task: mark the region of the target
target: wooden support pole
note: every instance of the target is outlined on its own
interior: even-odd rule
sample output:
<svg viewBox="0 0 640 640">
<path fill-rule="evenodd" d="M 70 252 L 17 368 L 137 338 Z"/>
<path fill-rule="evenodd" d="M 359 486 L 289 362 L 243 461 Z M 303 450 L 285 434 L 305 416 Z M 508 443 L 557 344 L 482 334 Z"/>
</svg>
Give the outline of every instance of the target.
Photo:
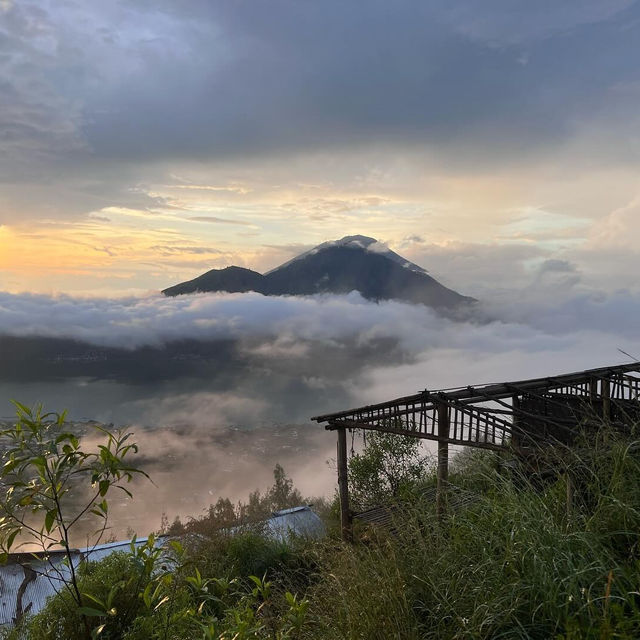
<svg viewBox="0 0 640 640">
<path fill-rule="evenodd" d="M 338 435 L 337 448 L 338 483 L 339 487 L 342 538 L 346 541 L 352 541 L 352 521 L 349 503 L 348 477 L 347 458 L 347 451 L 346 428 L 341 426 L 337 431 Z"/>
<path fill-rule="evenodd" d="M 438 437 L 442 439 L 438 441 L 437 479 L 436 502 L 436 514 L 440 518 L 444 515 L 446 507 L 446 487 L 448 480 L 448 468 L 449 454 L 448 443 L 445 439 L 449 439 L 450 423 L 449 408 L 447 404 L 443 403 L 439 403 L 437 409 L 438 431 Z"/>
<path fill-rule="evenodd" d="M 522 442 L 522 434 L 520 428 L 521 417 L 519 412 L 520 406 L 520 398 L 517 394 L 512 397 L 512 409 L 513 413 L 512 418 L 512 425 L 511 446 L 516 452 L 520 449 Z"/>
<path fill-rule="evenodd" d="M 602 416 L 604 421 L 606 422 L 610 421 L 611 415 L 611 391 L 610 380 L 607 378 L 603 378 L 601 382 L 601 393 L 603 405 L 602 408 Z"/>
</svg>

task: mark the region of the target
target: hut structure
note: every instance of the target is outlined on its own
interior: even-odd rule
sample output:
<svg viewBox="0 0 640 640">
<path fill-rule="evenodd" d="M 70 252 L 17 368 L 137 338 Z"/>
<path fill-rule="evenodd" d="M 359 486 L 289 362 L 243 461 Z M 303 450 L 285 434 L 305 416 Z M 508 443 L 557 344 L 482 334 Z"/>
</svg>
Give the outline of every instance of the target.
<svg viewBox="0 0 640 640">
<path fill-rule="evenodd" d="M 607 423 L 623 429 L 640 420 L 640 361 L 628 364 L 606 367 L 541 378 L 437 390 L 424 390 L 415 394 L 376 404 L 314 417 L 315 422 L 325 423 L 327 430 L 337 431 L 337 464 L 343 538 L 350 539 L 353 514 L 350 510 L 347 474 L 347 430 L 372 430 L 429 440 L 437 442 L 437 476 L 436 509 L 442 514 L 449 469 L 449 446 L 454 445 L 510 452 L 524 461 L 542 447 L 555 443 L 570 444 L 580 428 L 598 428 Z"/>
</svg>

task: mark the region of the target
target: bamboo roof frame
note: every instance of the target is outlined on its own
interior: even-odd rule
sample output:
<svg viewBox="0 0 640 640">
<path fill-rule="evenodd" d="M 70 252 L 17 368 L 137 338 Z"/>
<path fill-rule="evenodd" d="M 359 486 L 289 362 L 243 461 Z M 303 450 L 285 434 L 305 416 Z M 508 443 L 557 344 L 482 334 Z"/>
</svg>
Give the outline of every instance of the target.
<svg viewBox="0 0 640 640">
<path fill-rule="evenodd" d="M 560 411 L 567 408 L 567 399 L 572 397 L 599 401 L 626 402 L 636 400 L 640 395 L 640 379 L 627 374 L 640 373 L 640 361 L 547 377 L 438 390 L 425 390 L 414 394 L 379 403 L 312 417 L 313 422 L 326 423 L 326 429 L 335 430 L 340 428 L 372 430 L 482 448 L 503 449 L 505 436 L 512 437 L 514 430 L 525 428 L 517 426 L 528 419 L 546 423 L 567 430 L 576 420 L 564 418 L 551 412 L 546 414 L 536 413 L 515 404 L 513 398 L 537 398 Z M 474 434 L 455 434 L 455 437 L 438 435 L 436 428 L 422 429 L 420 419 L 431 414 L 432 422 L 437 422 L 436 409 L 444 404 L 451 413 L 457 411 L 476 423 Z M 488 441 L 486 437 L 489 431 L 493 434 L 495 427 L 497 439 Z M 611 392 L 617 385 L 618 394 Z"/>
<path fill-rule="evenodd" d="M 445 497 L 448 478 L 449 444 L 501 451 L 510 450 L 523 456 L 531 446 L 538 447 L 548 442 L 569 439 L 580 424 L 613 422 L 621 417 L 627 422 L 632 419 L 640 420 L 640 378 L 630 374 L 640 374 L 640 361 L 547 377 L 446 389 L 423 391 L 384 402 L 317 416 L 311 419 L 338 433 L 337 463 L 343 539 L 352 539 L 352 513 L 349 507 L 346 430 L 370 430 L 436 441 L 438 445 L 436 511 L 441 517 L 445 510 Z"/>
</svg>

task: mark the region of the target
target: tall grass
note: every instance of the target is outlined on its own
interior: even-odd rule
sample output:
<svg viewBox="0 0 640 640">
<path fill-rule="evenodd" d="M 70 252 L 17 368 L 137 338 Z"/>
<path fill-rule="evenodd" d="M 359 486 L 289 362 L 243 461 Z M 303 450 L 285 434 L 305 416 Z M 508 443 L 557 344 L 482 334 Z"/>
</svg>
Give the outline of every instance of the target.
<svg viewBox="0 0 640 640">
<path fill-rule="evenodd" d="M 393 535 L 374 535 L 367 545 L 341 546 L 322 550 L 318 583 L 310 590 L 311 616 L 308 638 L 557 638 L 640 638 L 640 450 L 635 443 L 610 434 L 601 437 L 594 447 L 561 451 L 551 463 L 562 472 L 543 486 L 516 472 L 500 472 L 494 454 L 468 457 L 467 466 L 457 469 L 457 479 L 469 486 L 472 477 L 482 489 L 474 503 L 450 512 L 443 523 L 438 523 L 430 505 L 413 504 L 407 508 Z M 567 473 L 575 487 L 572 509 L 567 510 Z"/>
</svg>

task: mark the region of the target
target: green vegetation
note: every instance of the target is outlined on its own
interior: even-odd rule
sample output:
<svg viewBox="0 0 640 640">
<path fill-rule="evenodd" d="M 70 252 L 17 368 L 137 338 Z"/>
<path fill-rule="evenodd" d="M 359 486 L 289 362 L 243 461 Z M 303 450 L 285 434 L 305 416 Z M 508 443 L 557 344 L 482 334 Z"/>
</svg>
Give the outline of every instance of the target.
<svg viewBox="0 0 640 640">
<path fill-rule="evenodd" d="M 228 527 L 247 517 L 247 505 L 234 506 L 224 499 L 192 523 L 172 525 L 182 536 L 163 551 L 152 540 L 127 554 L 115 554 L 100 563 L 84 565 L 78 576 L 78 587 L 86 601 L 81 611 L 68 591 L 53 598 L 45 609 L 9 635 L 13 638 L 84 640 L 88 637 L 81 623 L 83 614 L 90 621 L 92 637 L 130 640 L 199 638 L 223 640 L 257 638 L 314 640 L 505 638 L 572 640 L 582 639 L 631 639 L 640 637 L 640 441 L 605 429 L 572 448 L 550 453 L 544 465 L 559 470 L 557 475 L 529 476 L 492 453 L 474 451 L 457 458 L 450 481 L 474 495 L 462 504 L 451 500 L 445 519 L 437 521 L 432 503 L 425 502 L 423 489 L 433 485 L 432 470 L 412 443 L 386 437 L 369 438 L 363 452 L 352 459 L 350 481 L 364 505 L 373 502 L 367 495 L 367 482 L 376 498 L 396 501 L 396 521 L 390 529 L 356 527 L 355 544 L 344 544 L 332 532 L 324 541 L 291 540 L 286 543 L 270 541 L 249 525 L 234 533 Z M 250 500 L 253 516 L 300 498 L 280 467 L 275 472 L 274 487 Z M 396 465 L 393 478 L 389 476 L 390 463 Z"/>
<path fill-rule="evenodd" d="M 180 638 L 229 639 L 234 638 L 273 638 L 284 640 L 299 638 L 308 603 L 287 592 L 276 594 L 274 584 L 265 578 L 251 577 L 246 580 L 205 577 L 179 543 L 173 541 L 168 552 L 156 546 L 152 537 L 144 546 L 131 549 L 130 553 L 114 553 L 100 562 L 84 564 L 78 576 L 78 584 L 88 605 L 77 609 L 67 590 L 50 599 L 45 609 L 6 636 L 12 638 L 83 640 L 87 638 L 138 640 Z M 81 624 L 84 615 L 94 622 L 88 636 Z"/>
<path fill-rule="evenodd" d="M 354 453 L 349 462 L 349 489 L 352 506 L 355 510 L 364 510 L 369 507 L 408 498 L 424 479 L 428 473 L 429 465 L 428 458 L 421 453 L 421 445 L 418 439 L 373 431 L 366 434 L 365 448 L 360 452 Z"/>
<path fill-rule="evenodd" d="M 105 441 L 92 451 L 84 449 L 78 437 L 66 429 L 65 414 L 45 413 L 41 406 L 31 409 L 16 402 L 17 420 L 13 426 L 0 431 L 5 447 L 0 475 L 0 548 L 4 561 L 16 542 L 31 544 L 44 553 L 55 547 L 64 549 L 69 575 L 62 579 L 71 607 L 78 616 L 86 636 L 90 636 L 91 628 L 87 605 L 88 596 L 81 591 L 71 552 L 72 532 L 89 513 L 99 519 L 99 528 L 95 535 L 99 541 L 106 530 L 108 519 L 108 496 L 117 488 L 131 495 L 125 485 L 137 474 L 146 474 L 128 463 L 129 454 L 137 452 L 137 445 L 128 442 L 131 434 L 110 431 L 98 426 L 94 428 Z"/>
</svg>

